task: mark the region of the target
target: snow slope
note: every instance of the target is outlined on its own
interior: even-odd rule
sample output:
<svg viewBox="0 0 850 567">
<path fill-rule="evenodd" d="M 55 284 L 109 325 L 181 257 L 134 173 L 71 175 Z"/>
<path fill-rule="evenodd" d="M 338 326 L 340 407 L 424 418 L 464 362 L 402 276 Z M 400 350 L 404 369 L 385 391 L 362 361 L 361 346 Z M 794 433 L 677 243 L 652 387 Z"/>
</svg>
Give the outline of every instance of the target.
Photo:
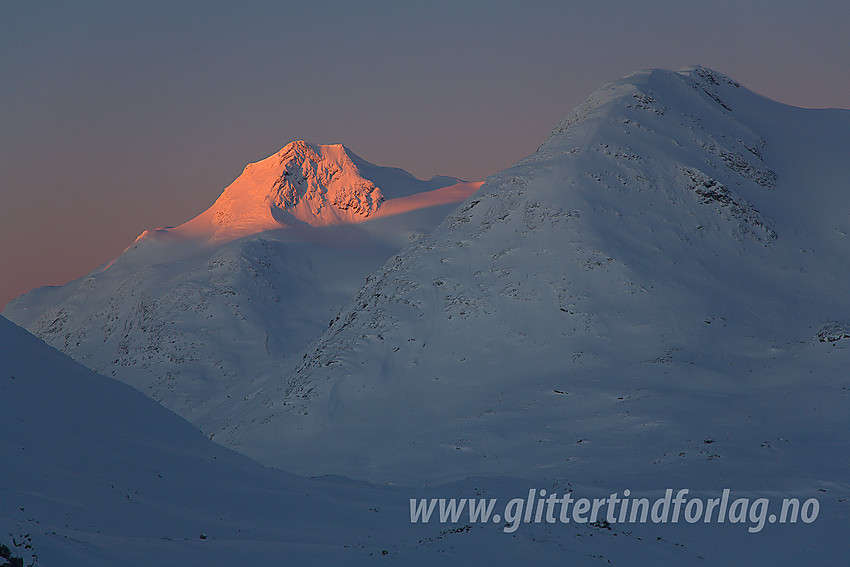
<svg viewBox="0 0 850 567">
<path fill-rule="evenodd" d="M 697 67 L 676 72 L 659 70 L 637 73 L 600 89 L 562 121 L 534 155 L 493 176 L 429 236 L 388 260 L 285 377 L 268 382 L 232 416 L 222 442 L 271 465 L 306 474 L 330 472 L 378 481 L 434 482 L 494 474 L 649 487 L 676 481 L 707 487 L 731 485 L 786 490 L 811 490 L 821 482 L 846 488 L 850 449 L 850 340 L 850 246 L 850 160 L 850 111 L 796 109 L 759 96 L 719 73 Z"/>
<path fill-rule="evenodd" d="M 178 227 L 145 231 L 121 256 L 106 267 L 64 286 L 39 288 L 8 304 L 3 314 L 92 369 L 131 384 L 210 433 L 226 422 L 236 387 L 250 392 L 250 384 L 262 376 L 275 375 L 281 362 L 317 337 L 336 313 L 361 287 L 365 277 L 406 244 L 431 230 L 455 206 L 481 185 L 443 176 L 422 182 L 401 169 L 374 166 L 340 145 L 316 146 L 297 140 L 263 161 L 250 164 L 207 211 Z"/>
<path fill-rule="evenodd" d="M 27 565 L 50 567 L 80 565 L 96 567 L 137 566 L 264 565 L 468 565 L 472 564 L 511 565 L 529 559 L 551 563 L 567 558 L 580 564 L 600 556 L 637 565 L 652 565 L 664 560 L 695 561 L 698 555 L 684 533 L 654 526 L 639 534 L 584 525 L 528 526 L 507 535 L 499 523 L 469 525 L 467 521 L 413 525 L 409 520 L 409 499 L 429 497 L 510 497 L 527 491 L 527 482 L 505 479 L 478 479 L 436 489 L 406 489 L 373 486 L 336 477 L 305 479 L 263 467 L 206 439 L 198 430 L 141 393 L 117 381 L 96 375 L 0 316 L 0 541 Z M 663 534 L 671 540 L 658 543 L 655 534 Z M 746 534 L 738 525 L 729 533 Z"/>
</svg>

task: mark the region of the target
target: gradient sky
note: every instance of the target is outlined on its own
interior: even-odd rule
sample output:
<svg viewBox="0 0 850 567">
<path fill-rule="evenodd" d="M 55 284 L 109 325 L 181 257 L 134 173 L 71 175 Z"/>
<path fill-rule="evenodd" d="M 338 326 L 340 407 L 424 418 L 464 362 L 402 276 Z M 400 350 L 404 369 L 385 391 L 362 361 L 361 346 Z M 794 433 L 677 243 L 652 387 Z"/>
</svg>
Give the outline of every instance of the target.
<svg viewBox="0 0 850 567">
<path fill-rule="evenodd" d="M 146 228 L 179 224 L 206 209 L 247 163 L 264 158 L 294 139 L 344 144 L 372 163 L 401 167 L 424 179 L 440 173 L 478 181 L 533 152 L 560 118 L 604 84 L 640 69 L 700 64 L 721 71 L 761 94 L 797 106 L 850 108 L 850 1 L 730 1 L 458 2 L 311 1 L 292 2 L 6 2 L 0 3 L 0 306 L 33 286 L 66 283 L 115 257 Z"/>
</svg>

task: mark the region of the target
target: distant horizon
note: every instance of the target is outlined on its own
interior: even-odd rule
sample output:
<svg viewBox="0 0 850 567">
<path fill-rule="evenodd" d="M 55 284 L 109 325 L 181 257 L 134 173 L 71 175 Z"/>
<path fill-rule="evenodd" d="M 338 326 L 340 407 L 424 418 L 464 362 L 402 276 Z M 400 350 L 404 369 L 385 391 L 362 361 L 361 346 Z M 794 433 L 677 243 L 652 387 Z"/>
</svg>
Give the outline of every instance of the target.
<svg viewBox="0 0 850 567">
<path fill-rule="evenodd" d="M 717 2 L 710 5 L 658 2 L 639 6 L 616 0 L 571 7 L 553 3 L 433 3 L 426 6 L 403 6 L 381 1 L 360 5 L 332 1 L 298 6 L 181 2 L 169 5 L 55 4 L 3 4 L 0 8 L 0 71 L 6 80 L 0 96 L 4 127 L 0 135 L 0 175 L 3 181 L 0 214 L 0 309 L 23 292 L 44 285 L 60 285 L 86 274 L 114 258 L 146 229 L 181 224 L 205 210 L 248 163 L 264 159 L 295 139 L 320 144 L 342 143 L 368 162 L 405 169 L 422 180 L 441 174 L 478 182 L 533 153 L 556 123 L 599 87 L 639 70 L 702 65 L 727 75 L 753 91 L 783 103 L 808 108 L 850 108 L 850 42 L 846 34 L 850 6 L 841 2 Z"/>
</svg>

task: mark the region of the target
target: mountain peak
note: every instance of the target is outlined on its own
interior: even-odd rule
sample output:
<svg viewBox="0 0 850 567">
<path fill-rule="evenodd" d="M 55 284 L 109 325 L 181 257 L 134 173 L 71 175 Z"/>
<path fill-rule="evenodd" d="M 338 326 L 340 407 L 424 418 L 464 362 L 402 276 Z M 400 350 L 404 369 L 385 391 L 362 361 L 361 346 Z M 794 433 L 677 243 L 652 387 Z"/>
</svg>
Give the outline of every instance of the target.
<svg viewBox="0 0 850 567">
<path fill-rule="evenodd" d="M 289 216 L 312 225 L 323 225 L 361 220 L 373 214 L 384 199 L 380 189 L 370 180 L 363 177 L 348 151 L 342 144 L 316 145 L 300 140 L 289 144 L 270 157 L 247 166 L 242 175 L 227 188 L 209 211 L 220 229 L 239 228 L 259 222 L 264 226 L 287 222 Z"/>
<path fill-rule="evenodd" d="M 694 104 L 693 100 L 686 103 L 684 99 L 702 98 L 713 110 L 706 108 L 700 110 L 701 113 L 708 112 L 732 113 L 734 104 L 730 104 L 730 98 L 734 99 L 742 93 L 752 93 L 731 78 L 717 71 L 698 65 L 690 65 L 675 71 L 663 69 L 647 69 L 633 73 L 602 87 L 593 93 L 581 104 L 576 107 L 556 125 L 543 145 L 545 146 L 575 125 L 595 116 L 600 116 L 606 112 L 605 107 L 614 107 L 618 113 L 625 108 L 635 108 L 649 111 L 661 116 L 665 111 L 664 105 L 656 104 L 660 96 L 669 104 Z"/>
<path fill-rule="evenodd" d="M 740 83 L 719 72 L 700 65 L 690 65 L 679 69 L 676 73 L 685 77 L 695 80 L 714 85 L 726 84 L 737 88 L 741 87 Z"/>
<path fill-rule="evenodd" d="M 241 175 L 226 188 L 212 206 L 199 216 L 175 228 L 147 231 L 139 238 L 203 238 L 212 241 L 225 241 L 267 230 L 282 228 L 304 223 L 315 226 L 359 222 L 373 216 L 385 198 L 381 190 L 374 182 L 363 175 L 358 164 L 370 165 L 341 144 L 321 145 L 298 140 L 290 143 L 271 156 L 246 166 Z"/>
<path fill-rule="evenodd" d="M 247 165 L 240 176 L 226 188 L 212 206 L 198 216 L 179 226 L 147 230 L 136 241 L 160 241 L 193 240 L 221 243 L 269 230 L 309 226 L 313 227 L 357 223 L 380 216 L 394 215 L 414 210 L 428 208 L 462 200 L 481 185 L 445 176 L 436 176 L 425 182 L 401 169 L 374 165 L 355 154 L 343 144 L 320 145 L 297 139 L 265 159 Z"/>
<path fill-rule="evenodd" d="M 265 160 L 248 165 L 246 169 L 270 162 L 266 165 L 272 165 L 276 162 L 278 166 L 285 166 L 292 162 L 302 163 L 306 162 L 317 163 L 325 161 L 333 162 L 341 166 L 346 166 L 357 169 L 352 159 L 353 153 L 341 143 L 333 144 L 313 144 L 304 140 L 296 140 L 288 144 L 276 153 Z"/>
<path fill-rule="evenodd" d="M 321 224 L 332 224 L 334 220 L 354 220 L 358 217 L 365 218 L 375 212 L 384 198 L 379 188 L 370 180 L 364 178 L 346 148 L 341 144 L 315 146 L 303 141 L 295 141 L 286 146 L 271 159 L 271 173 L 278 176 L 268 197 L 272 205 L 281 210 L 290 212 L 301 220 L 309 221 L 314 217 Z M 321 213 L 326 206 L 332 207 L 330 215 Z"/>
</svg>

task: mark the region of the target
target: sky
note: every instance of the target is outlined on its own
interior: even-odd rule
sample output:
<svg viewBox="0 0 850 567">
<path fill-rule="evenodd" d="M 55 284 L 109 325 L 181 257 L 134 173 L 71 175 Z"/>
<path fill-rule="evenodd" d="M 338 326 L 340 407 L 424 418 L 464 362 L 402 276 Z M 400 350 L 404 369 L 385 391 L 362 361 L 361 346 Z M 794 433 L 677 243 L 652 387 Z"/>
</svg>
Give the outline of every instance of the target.
<svg viewBox="0 0 850 567">
<path fill-rule="evenodd" d="M 726 74 L 758 93 L 795 106 L 850 108 L 850 2 L 841 1 L 669 1 L 443 2 L 404 3 L 395 1 L 203 2 L 37 2 L 8 0 L 0 3 L 0 306 L 34 286 L 66 284 L 114 258 L 146 228 L 178 225 L 206 209 L 243 168 L 299 138 L 316 143 L 342 143 L 373 164 L 401 167 L 421 178 L 444 174 L 479 181 L 534 152 L 560 118 L 602 85 L 641 69 L 703 65 Z"/>
</svg>

